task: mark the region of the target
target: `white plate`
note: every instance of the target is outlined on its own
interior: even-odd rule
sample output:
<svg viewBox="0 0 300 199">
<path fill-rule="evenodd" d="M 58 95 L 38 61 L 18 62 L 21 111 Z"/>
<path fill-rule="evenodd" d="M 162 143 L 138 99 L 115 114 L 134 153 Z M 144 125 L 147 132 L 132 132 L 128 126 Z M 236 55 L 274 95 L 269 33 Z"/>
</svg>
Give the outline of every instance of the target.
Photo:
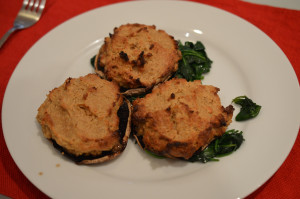
<svg viewBox="0 0 300 199">
<path fill-rule="evenodd" d="M 244 197 L 256 189 L 272 176 L 284 161 L 292 147 L 298 132 L 300 115 L 299 103 L 300 99 L 298 82 L 292 67 L 284 54 L 275 43 L 257 28 L 238 17 L 210 6 L 188 2 L 132 2 L 117 4 L 96 9 L 69 20 L 48 33 L 31 48 L 19 63 L 8 84 L 3 104 L 2 117 L 4 136 L 10 152 L 17 165 L 29 180 L 42 191 L 53 198 L 145 198 L 213 198 L 235 198 Z M 155 159 L 144 153 L 131 141 L 123 154 L 115 160 L 104 164 L 91 166 L 79 166 L 60 155 L 42 135 L 41 129 L 35 119 L 39 105 L 43 102 L 48 92 L 63 83 L 66 78 L 81 76 L 93 71 L 89 63 L 91 57 L 96 53 L 104 38 L 115 27 L 128 22 L 154 24 L 160 29 L 164 29 L 177 39 L 194 41 L 199 40 L 205 44 L 209 57 L 214 61 L 211 72 L 205 76 L 203 84 L 213 84 L 221 89 L 220 94 L 223 104 L 227 106 L 234 97 L 245 94 L 263 107 L 258 118 L 242 123 L 234 122 L 229 127 L 244 131 L 246 141 L 237 152 L 216 162 L 204 164 Z"/>
</svg>

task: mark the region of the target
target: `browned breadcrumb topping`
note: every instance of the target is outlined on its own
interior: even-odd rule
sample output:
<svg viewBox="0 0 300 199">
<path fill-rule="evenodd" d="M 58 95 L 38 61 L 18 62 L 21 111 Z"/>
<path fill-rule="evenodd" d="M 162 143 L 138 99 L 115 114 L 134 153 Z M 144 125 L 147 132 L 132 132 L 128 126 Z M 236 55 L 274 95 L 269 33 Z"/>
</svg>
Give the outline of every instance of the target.
<svg viewBox="0 0 300 199">
<path fill-rule="evenodd" d="M 41 124 L 44 135 L 46 138 L 55 140 L 57 144 L 67 150 L 67 152 L 76 155 L 98 155 L 102 153 L 102 151 L 109 151 L 119 148 L 120 144 L 120 136 L 118 132 L 119 124 L 119 119 L 117 113 L 120 106 L 123 102 L 123 99 L 119 92 L 119 86 L 116 84 L 100 78 L 95 74 L 89 74 L 85 76 L 77 78 L 68 78 L 61 86 L 50 91 L 44 103 L 39 107 L 38 111 L 37 120 Z"/>
<path fill-rule="evenodd" d="M 219 89 L 213 86 L 202 85 L 200 81 L 188 82 L 184 79 L 173 79 L 160 85 L 153 89 L 152 93 L 148 94 L 143 98 L 139 98 L 133 102 L 133 116 L 132 120 L 137 136 L 141 138 L 145 148 L 158 154 L 173 158 L 182 158 L 189 159 L 198 149 L 206 147 L 216 136 L 220 136 L 225 132 L 227 127 L 231 122 L 232 115 L 234 110 L 231 105 L 225 108 L 221 105 L 220 99 L 217 93 Z"/>
<path fill-rule="evenodd" d="M 172 36 L 168 35 L 164 30 L 156 30 L 155 25 L 151 26 L 140 24 L 126 24 L 114 29 L 114 33 L 105 38 L 105 42 L 99 51 L 98 57 L 100 60 L 99 64 L 95 69 L 99 71 L 104 71 L 104 74 L 107 79 L 117 82 L 121 87 L 128 88 L 135 88 L 144 87 L 149 88 L 165 80 L 170 77 L 170 75 L 176 71 L 178 67 L 178 62 L 181 58 L 181 54 L 177 47 L 177 43 Z"/>
</svg>

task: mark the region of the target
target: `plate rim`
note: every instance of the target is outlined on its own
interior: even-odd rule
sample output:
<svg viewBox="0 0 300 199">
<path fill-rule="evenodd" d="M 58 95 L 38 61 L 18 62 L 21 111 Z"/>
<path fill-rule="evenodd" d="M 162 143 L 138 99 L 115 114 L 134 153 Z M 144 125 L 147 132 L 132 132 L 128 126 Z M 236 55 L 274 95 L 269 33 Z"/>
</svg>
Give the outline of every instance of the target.
<svg viewBox="0 0 300 199">
<path fill-rule="evenodd" d="M 59 28 L 63 27 L 65 24 L 72 20 L 73 21 L 82 16 L 91 12 L 94 12 L 100 9 L 104 9 L 110 7 L 125 5 L 136 3 L 141 4 L 151 4 L 158 3 L 158 1 L 151 2 L 147 1 L 143 1 L 135 2 L 129 1 L 131 2 L 125 2 L 115 3 L 103 6 L 87 11 L 76 16 L 71 18 L 55 27 L 48 32 L 36 42 L 34 44 L 25 54 L 17 65 L 12 74 L 7 85 L 4 95 L 2 105 L 2 122 L 4 139 L 7 146 L 7 137 L 4 129 L 6 128 L 4 123 L 3 122 L 3 118 L 5 118 L 4 113 L 4 108 L 6 103 L 7 97 L 7 91 L 10 86 L 11 82 L 12 84 L 14 74 L 17 69 L 21 65 L 23 58 L 27 56 L 27 53 L 31 51 L 42 39 L 53 32 Z M 288 58 L 287 58 L 285 54 L 275 42 L 267 35 L 264 32 L 254 25 L 241 17 L 234 14 L 225 10 L 212 6 L 200 3 L 190 2 L 185 2 L 183 0 L 180 4 L 182 3 L 187 4 L 194 4 L 203 6 L 207 6 L 222 12 L 227 13 L 244 21 L 244 23 L 250 24 L 254 29 L 258 30 L 273 42 L 280 50 L 285 57 L 285 58 L 289 63 L 293 70 L 295 78 L 297 79 L 294 69 Z M 272 175 L 271 175 L 263 182 L 258 186 L 256 186 L 257 188 L 250 193 L 248 193 L 248 195 L 252 193 L 254 191 L 262 185 L 270 178 L 272 177 L 274 173 L 278 170 L 287 157 L 293 147 L 297 137 L 298 131 L 295 135 L 295 138 L 292 145 L 290 147 L 289 152 L 281 163 Z M 13 159 L 21 171 L 26 177 L 26 178 L 30 180 L 30 182 L 40 190 L 43 190 L 33 182 L 23 171 L 19 166 L 19 165 L 15 159 L 14 157 Z M 12 157 L 11 148 L 7 147 Z M 298 89 L 299 91 L 299 87 L 298 85 Z M 247 196 L 247 195 L 243 196 L 243 197 Z M 42 191 L 45 193 L 47 192 Z"/>
</svg>

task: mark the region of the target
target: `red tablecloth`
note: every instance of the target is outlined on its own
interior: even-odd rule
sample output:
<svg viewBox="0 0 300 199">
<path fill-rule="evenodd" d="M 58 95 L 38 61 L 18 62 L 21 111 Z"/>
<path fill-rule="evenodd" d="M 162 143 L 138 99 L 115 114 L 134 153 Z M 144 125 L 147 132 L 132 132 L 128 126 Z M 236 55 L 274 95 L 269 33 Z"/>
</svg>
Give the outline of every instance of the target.
<svg viewBox="0 0 300 199">
<path fill-rule="evenodd" d="M 207 4 L 223 9 L 241 17 L 258 27 L 277 43 L 292 64 L 298 78 L 300 77 L 300 11 L 272 7 L 253 4 L 237 0 L 216 0 L 212 1 L 196 0 L 196 2 Z M 77 15 L 94 8 L 122 1 L 123 0 L 115 0 L 111 1 L 105 0 L 90 0 L 86 1 L 62 0 L 47 0 L 46 7 L 41 20 L 35 25 L 30 28 L 18 32 L 14 34 L 0 51 L 1 68 L 0 77 L 0 103 L 2 104 L 4 93 L 9 79 L 18 63 L 24 55 L 34 43 L 49 31 L 54 28 L 59 24 Z M 247 197 L 247 199 L 268 198 L 274 199 L 279 198 L 291 199 L 300 198 L 300 139 L 299 134 L 290 154 L 276 173 L 263 185 L 257 190 Z M 1 123 L 0 140 L 0 194 L 8 196 L 12 198 L 47 198 L 47 196 L 37 189 L 21 172 L 11 157 L 4 140 Z M 2 36 L 12 25 L 22 3 L 22 0 L 16 1 L 6 1 L 2 0 L 0 3 L 0 36 Z"/>
</svg>

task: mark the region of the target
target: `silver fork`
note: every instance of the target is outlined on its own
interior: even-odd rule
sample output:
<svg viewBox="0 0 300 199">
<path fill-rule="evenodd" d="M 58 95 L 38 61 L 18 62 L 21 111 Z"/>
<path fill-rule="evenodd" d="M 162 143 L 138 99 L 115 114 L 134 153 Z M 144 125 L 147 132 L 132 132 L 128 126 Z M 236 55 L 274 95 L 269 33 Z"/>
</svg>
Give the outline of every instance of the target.
<svg viewBox="0 0 300 199">
<path fill-rule="evenodd" d="M 23 3 L 22 7 L 19 12 L 14 22 L 14 23 L 13 27 L 4 34 L 0 41 L 0 49 L 2 46 L 8 38 L 14 31 L 22 29 L 27 28 L 35 24 L 40 18 L 43 11 L 45 7 L 46 0 L 24 0 Z"/>
</svg>

